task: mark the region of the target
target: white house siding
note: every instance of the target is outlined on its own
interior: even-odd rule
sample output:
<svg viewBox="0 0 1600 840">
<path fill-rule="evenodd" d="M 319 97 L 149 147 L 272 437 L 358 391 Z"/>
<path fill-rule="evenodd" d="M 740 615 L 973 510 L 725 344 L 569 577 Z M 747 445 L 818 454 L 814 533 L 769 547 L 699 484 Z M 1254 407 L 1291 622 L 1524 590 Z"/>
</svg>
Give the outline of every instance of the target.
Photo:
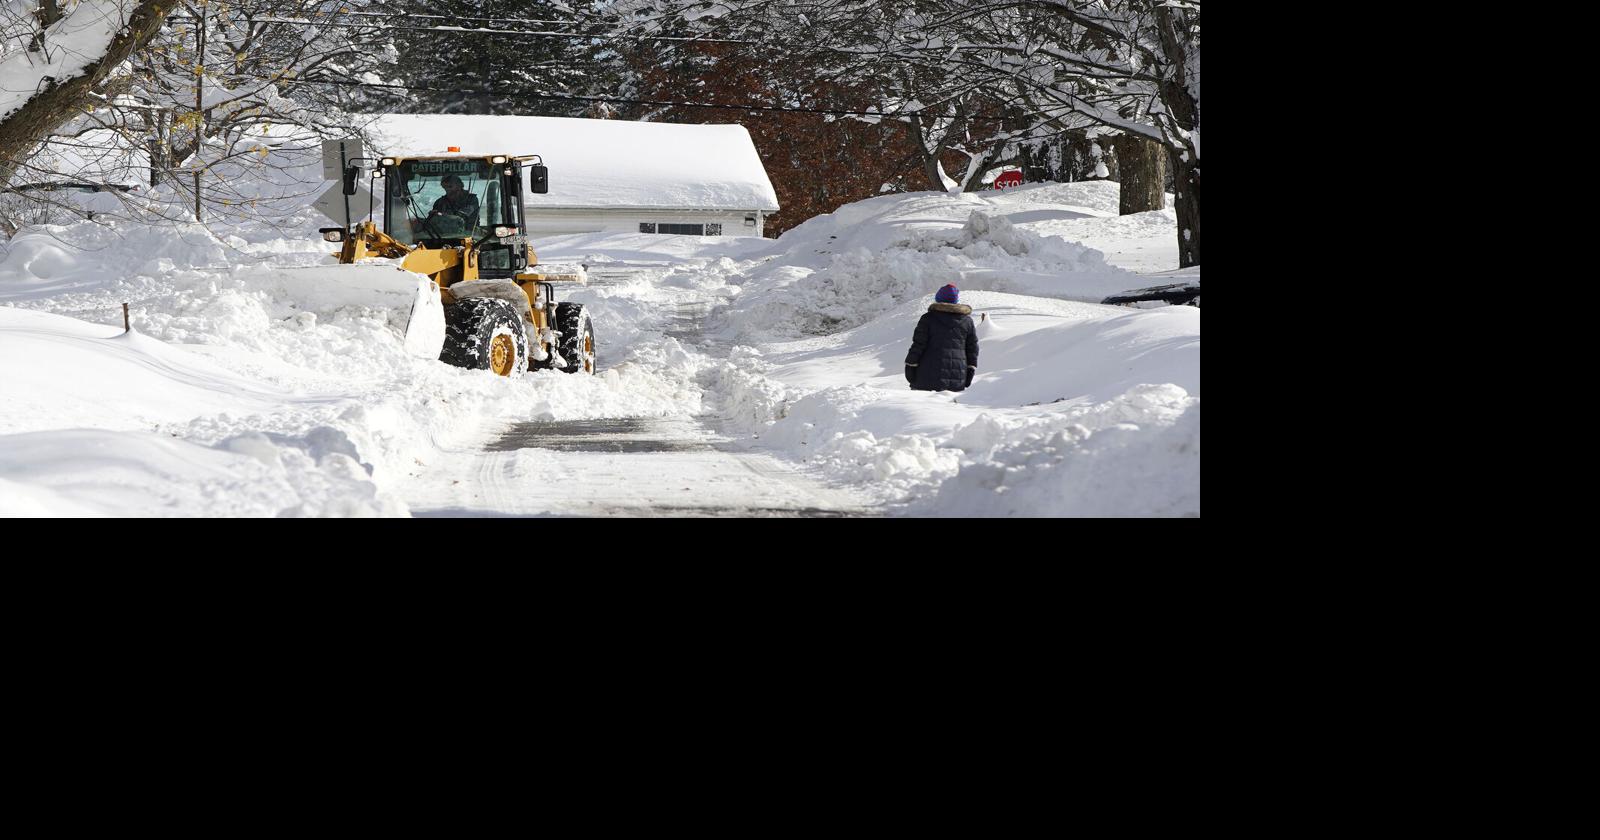
<svg viewBox="0 0 1600 840">
<path fill-rule="evenodd" d="M 524 210 L 529 237 L 591 232 L 640 233 L 640 223 L 663 224 L 722 225 L 721 236 L 763 236 L 765 213 L 759 210 L 741 211 L 698 211 L 646 209 L 595 209 L 553 208 L 528 205 Z M 748 218 L 755 218 L 754 226 L 745 225 Z"/>
</svg>

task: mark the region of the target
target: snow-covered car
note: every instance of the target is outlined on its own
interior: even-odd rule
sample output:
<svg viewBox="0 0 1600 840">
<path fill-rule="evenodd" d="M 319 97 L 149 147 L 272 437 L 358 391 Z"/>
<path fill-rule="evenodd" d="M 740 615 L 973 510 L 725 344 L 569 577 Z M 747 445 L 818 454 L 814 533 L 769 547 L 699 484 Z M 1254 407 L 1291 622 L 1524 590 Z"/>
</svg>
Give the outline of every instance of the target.
<svg viewBox="0 0 1600 840">
<path fill-rule="evenodd" d="M 1148 301 L 1162 301 L 1175 305 L 1185 305 L 1200 306 L 1200 286 L 1199 281 L 1170 284 L 1133 290 L 1106 297 L 1102 300 L 1102 304 L 1125 304 Z"/>
</svg>

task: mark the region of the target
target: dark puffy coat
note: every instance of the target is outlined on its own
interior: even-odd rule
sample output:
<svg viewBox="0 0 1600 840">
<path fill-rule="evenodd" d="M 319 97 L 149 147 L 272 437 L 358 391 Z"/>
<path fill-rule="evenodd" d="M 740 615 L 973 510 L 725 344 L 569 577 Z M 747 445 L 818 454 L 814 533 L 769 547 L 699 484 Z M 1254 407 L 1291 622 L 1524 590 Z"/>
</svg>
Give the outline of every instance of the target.
<svg viewBox="0 0 1600 840">
<path fill-rule="evenodd" d="M 921 316 L 914 333 L 912 345 L 906 357 L 907 377 L 913 389 L 962 391 L 970 384 L 969 371 L 975 371 L 978 358 L 978 342 L 974 323 L 970 316 L 971 309 L 968 305 L 935 303 Z"/>
</svg>

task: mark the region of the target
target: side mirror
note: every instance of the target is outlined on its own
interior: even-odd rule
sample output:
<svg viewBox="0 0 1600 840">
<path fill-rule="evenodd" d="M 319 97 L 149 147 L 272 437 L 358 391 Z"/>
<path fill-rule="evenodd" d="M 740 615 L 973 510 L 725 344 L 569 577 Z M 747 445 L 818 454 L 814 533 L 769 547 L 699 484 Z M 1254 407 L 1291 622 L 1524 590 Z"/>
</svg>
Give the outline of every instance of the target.
<svg viewBox="0 0 1600 840">
<path fill-rule="evenodd" d="M 342 242 L 346 239 L 347 232 L 344 228 L 322 228 L 318 230 L 326 242 Z"/>
<path fill-rule="evenodd" d="M 537 194 L 548 194 L 548 168 L 542 164 L 534 164 L 529 167 L 529 183 L 531 192 Z"/>
<path fill-rule="evenodd" d="M 356 180 L 360 172 L 360 166 L 352 164 L 344 170 L 343 185 L 343 195 L 356 195 Z"/>
</svg>

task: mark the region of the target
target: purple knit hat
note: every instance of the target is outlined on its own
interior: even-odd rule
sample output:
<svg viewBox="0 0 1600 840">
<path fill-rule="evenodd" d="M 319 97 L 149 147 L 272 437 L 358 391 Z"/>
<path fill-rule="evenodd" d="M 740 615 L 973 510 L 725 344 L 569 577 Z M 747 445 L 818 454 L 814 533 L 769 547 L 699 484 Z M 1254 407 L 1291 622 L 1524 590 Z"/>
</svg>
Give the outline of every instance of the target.
<svg viewBox="0 0 1600 840">
<path fill-rule="evenodd" d="M 958 302 L 959 290 L 955 284 L 947 284 L 937 291 L 936 296 L 936 302 L 943 303 L 954 304 Z"/>
</svg>

